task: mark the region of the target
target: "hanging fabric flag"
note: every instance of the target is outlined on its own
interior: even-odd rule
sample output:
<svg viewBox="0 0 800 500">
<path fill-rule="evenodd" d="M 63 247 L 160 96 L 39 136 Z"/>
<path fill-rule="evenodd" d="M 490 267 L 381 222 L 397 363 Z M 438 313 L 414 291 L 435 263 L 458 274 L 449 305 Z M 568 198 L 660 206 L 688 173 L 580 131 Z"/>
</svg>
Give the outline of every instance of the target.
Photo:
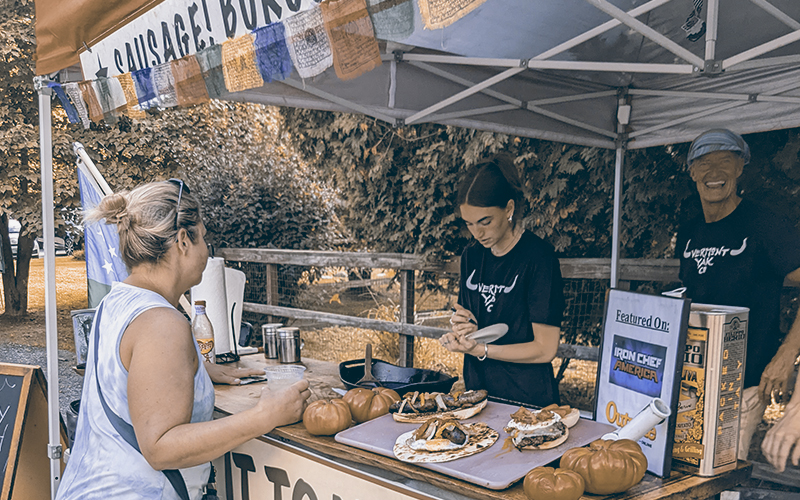
<svg viewBox="0 0 800 500">
<path fill-rule="evenodd" d="M 362 74 L 375 68 L 381 64 L 380 51 L 369 16 L 365 0 L 340 0 L 324 2 L 320 4 L 326 30 L 331 42 L 334 66 L 337 76 L 343 80 L 354 79 Z"/>
<path fill-rule="evenodd" d="M 419 0 L 419 6 L 421 15 L 426 29 L 438 29 L 447 27 L 471 12 L 482 4 L 487 0 Z"/>
<path fill-rule="evenodd" d="M 282 21 L 285 28 L 287 45 L 296 70 L 301 78 L 311 78 L 323 72 L 334 63 L 330 42 L 325 29 L 321 9 L 313 8 L 287 18 Z"/>
<path fill-rule="evenodd" d="M 119 239 L 116 225 L 101 221 L 93 223 L 84 223 L 84 239 L 88 289 L 88 302 L 90 308 L 97 307 L 101 299 L 110 291 L 112 283 L 116 281 L 123 281 L 128 275 L 127 269 L 119 255 Z M 82 209 L 86 211 L 98 205 L 103 196 L 102 192 L 94 179 L 82 167 L 78 167 L 78 173 L 79 187 Z"/>
<path fill-rule="evenodd" d="M 152 78 L 157 97 L 159 107 L 166 108 L 178 106 L 178 101 L 175 86 L 175 81 L 171 67 L 171 63 L 168 62 L 152 67 Z"/>
<path fill-rule="evenodd" d="M 92 81 L 83 81 L 78 84 L 87 107 L 88 111 L 88 115 L 91 120 L 96 123 L 100 122 L 104 117 L 103 111 L 96 94 Z"/>
<path fill-rule="evenodd" d="M 88 112 L 80 89 L 78 83 L 69 83 L 64 85 L 64 89 L 66 93 L 70 98 L 78 114 L 78 116 L 85 129 L 88 129 L 90 125 L 90 121 L 88 116 Z"/>
<path fill-rule="evenodd" d="M 397 41 L 401 41 L 409 37 L 414 31 L 414 9 L 411 0 L 367 0 L 368 10 L 374 29 L 376 38 L 383 40 Z"/>
<path fill-rule="evenodd" d="M 94 87 L 106 120 L 109 124 L 117 123 L 117 110 L 124 109 L 127 105 L 127 101 L 121 85 L 117 79 L 101 77 L 93 82 Z"/>
<path fill-rule="evenodd" d="M 256 66 L 255 55 L 255 49 L 253 43 L 253 36 L 249 33 L 236 38 L 227 40 L 222 44 L 222 64 L 226 87 L 229 92 L 237 92 L 263 86 L 264 82 Z"/>
<path fill-rule="evenodd" d="M 80 120 L 77 111 L 70 101 L 60 83 L 54 82 L 49 82 L 48 85 L 55 93 L 58 97 L 61 104 L 66 113 L 70 123 L 78 123 Z"/>
<path fill-rule="evenodd" d="M 131 118 L 134 119 L 143 119 L 146 115 L 138 105 L 138 101 L 135 89 L 135 85 L 132 77 L 130 73 L 125 73 L 115 77 L 119 82 L 125 96 L 127 104 L 123 112 Z"/>
<path fill-rule="evenodd" d="M 149 109 L 158 105 L 157 96 L 152 77 L 152 68 L 144 68 L 142 69 L 133 71 L 131 74 L 134 84 L 134 86 L 140 108 L 144 110 Z"/>
<path fill-rule="evenodd" d="M 171 64 L 178 104 L 180 106 L 189 106 L 209 101 L 209 96 L 202 74 L 201 68 L 195 55 L 190 55 L 183 58 L 172 61 Z"/>
<path fill-rule="evenodd" d="M 228 93 L 225 84 L 224 76 L 222 68 L 222 45 L 216 44 L 197 52 L 196 58 L 201 69 L 203 78 L 209 98 L 213 99 L 218 98 Z"/>
<path fill-rule="evenodd" d="M 284 80 L 290 75 L 292 68 L 292 61 L 287 46 L 285 36 L 285 29 L 283 23 L 277 22 L 260 28 L 253 32 L 255 39 L 254 43 L 256 62 L 262 79 L 266 82 L 270 82 L 274 80 Z"/>
</svg>

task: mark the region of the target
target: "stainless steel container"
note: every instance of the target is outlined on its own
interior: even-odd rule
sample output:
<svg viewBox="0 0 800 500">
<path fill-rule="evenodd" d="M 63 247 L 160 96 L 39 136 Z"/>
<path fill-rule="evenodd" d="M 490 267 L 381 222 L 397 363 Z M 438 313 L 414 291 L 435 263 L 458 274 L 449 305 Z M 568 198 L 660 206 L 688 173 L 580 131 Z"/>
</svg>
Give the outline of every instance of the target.
<svg viewBox="0 0 800 500">
<path fill-rule="evenodd" d="M 277 331 L 284 325 L 281 323 L 262 324 L 262 336 L 265 358 L 270 359 L 278 359 L 278 348 Z"/>
<path fill-rule="evenodd" d="M 301 350 L 304 344 L 301 338 L 299 329 L 295 327 L 284 327 L 278 329 L 278 358 L 280 363 L 299 363 L 301 360 Z"/>
</svg>

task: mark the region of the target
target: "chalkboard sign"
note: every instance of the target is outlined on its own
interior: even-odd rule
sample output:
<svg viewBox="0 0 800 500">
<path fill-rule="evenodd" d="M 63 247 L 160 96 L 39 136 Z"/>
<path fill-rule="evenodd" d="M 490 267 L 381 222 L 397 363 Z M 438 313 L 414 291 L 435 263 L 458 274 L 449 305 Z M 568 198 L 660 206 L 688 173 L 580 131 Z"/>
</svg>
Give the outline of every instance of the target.
<svg viewBox="0 0 800 500">
<path fill-rule="evenodd" d="M 46 499 L 50 497 L 50 460 L 47 455 L 48 433 L 48 418 L 45 376 L 40 367 L 4 363 L 0 363 L 0 500 Z M 61 427 L 61 444 L 65 450 L 66 432 L 62 422 Z"/>
<path fill-rule="evenodd" d="M 0 471 L 0 484 L 4 484 L 4 480 L 8 466 L 11 447 L 14 442 L 13 435 L 16 425 L 20 400 L 23 384 L 23 376 L 5 375 L 0 374 L 0 464 L 2 468 Z"/>
</svg>

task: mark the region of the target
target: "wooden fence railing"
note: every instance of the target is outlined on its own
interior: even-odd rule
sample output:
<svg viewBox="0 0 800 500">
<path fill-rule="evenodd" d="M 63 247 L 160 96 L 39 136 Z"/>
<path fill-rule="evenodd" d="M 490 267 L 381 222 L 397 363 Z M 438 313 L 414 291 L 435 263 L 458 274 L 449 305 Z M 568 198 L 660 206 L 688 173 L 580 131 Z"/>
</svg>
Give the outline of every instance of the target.
<svg viewBox="0 0 800 500">
<path fill-rule="evenodd" d="M 413 337 L 437 338 L 448 330 L 414 324 L 414 271 L 429 271 L 458 274 L 459 270 L 459 260 L 435 263 L 428 262 L 414 255 L 387 253 L 369 253 L 227 248 L 218 250 L 218 255 L 230 261 L 257 263 L 266 265 L 266 304 L 244 303 L 243 310 L 250 312 L 296 319 L 309 319 L 334 325 L 356 327 L 397 333 L 400 337 L 400 365 L 413 366 Z M 277 285 L 277 265 L 289 265 L 327 267 L 373 268 L 396 269 L 400 274 L 400 322 L 395 322 L 350 316 L 275 305 L 278 296 Z M 630 281 L 652 281 L 673 282 L 678 280 L 678 261 L 674 259 L 623 259 L 620 264 L 620 288 L 626 288 Z M 610 279 L 611 259 L 560 259 L 562 277 L 570 279 Z M 580 359 L 597 361 L 599 348 L 561 343 L 558 353 L 560 358 Z"/>
</svg>

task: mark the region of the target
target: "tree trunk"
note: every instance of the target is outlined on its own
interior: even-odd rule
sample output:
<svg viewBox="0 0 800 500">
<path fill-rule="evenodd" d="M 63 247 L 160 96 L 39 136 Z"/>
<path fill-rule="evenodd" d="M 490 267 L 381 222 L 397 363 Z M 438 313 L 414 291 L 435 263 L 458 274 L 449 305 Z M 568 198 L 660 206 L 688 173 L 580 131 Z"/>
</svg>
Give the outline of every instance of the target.
<svg viewBox="0 0 800 500">
<path fill-rule="evenodd" d="M 5 307 L 5 315 L 17 317 L 27 315 L 28 287 L 28 281 L 34 238 L 28 235 L 19 237 L 16 262 L 13 258 L 8 231 L 8 216 L 3 214 L 0 218 L 0 236 L 3 240 L 2 251 L 6 268 L 3 274 L 3 287 Z"/>
</svg>

